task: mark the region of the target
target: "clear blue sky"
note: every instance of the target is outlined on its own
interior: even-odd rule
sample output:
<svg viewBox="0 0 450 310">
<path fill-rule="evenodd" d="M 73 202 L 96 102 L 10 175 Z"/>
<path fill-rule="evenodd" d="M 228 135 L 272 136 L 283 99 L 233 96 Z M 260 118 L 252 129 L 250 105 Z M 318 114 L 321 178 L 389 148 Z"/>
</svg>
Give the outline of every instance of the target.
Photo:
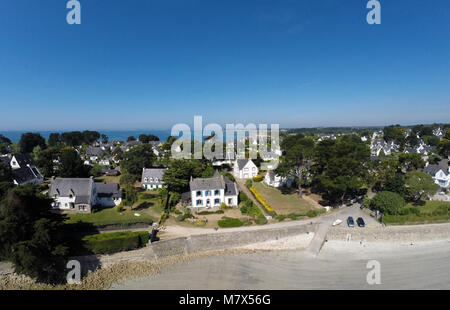
<svg viewBox="0 0 450 310">
<path fill-rule="evenodd" d="M 0 5 L 0 130 L 91 129 L 169 129 L 177 122 L 192 123 L 194 115 L 203 115 L 204 122 L 231 123 L 278 123 L 283 127 L 350 126 L 450 122 L 450 2 L 446 0 L 380 0 L 382 7 L 382 25 L 367 25 L 366 20 L 366 0 L 176 0 L 82 0 L 82 25 L 66 24 L 66 0 L 1 0 Z"/>
</svg>

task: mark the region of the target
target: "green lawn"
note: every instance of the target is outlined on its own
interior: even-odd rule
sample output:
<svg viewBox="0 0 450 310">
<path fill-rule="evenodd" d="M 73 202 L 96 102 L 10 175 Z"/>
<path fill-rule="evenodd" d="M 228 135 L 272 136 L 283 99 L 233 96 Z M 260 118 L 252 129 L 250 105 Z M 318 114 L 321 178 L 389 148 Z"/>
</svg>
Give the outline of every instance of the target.
<svg viewBox="0 0 450 310">
<path fill-rule="evenodd" d="M 118 226 L 128 226 L 137 223 L 151 223 L 158 220 L 163 209 L 156 198 L 155 194 L 150 192 L 139 193 L 139 198 L 138 202 L 134 204 L 132 208 L 125 208 L 123 212 L 118 212 L 116 207 L 106 208 L 90 214 L 69 214 L 68 217 L 67 223 L 75 223 L 80 222 L 91 223 L 97 226 L 117 225 Z M 135 216 L 134 213 L 139 213 L 141 216 Z"/>
<path fill-rule="evenodd" d="M 383 216 L 383 221 L 385 224 L 392 225 L 419 224 L 436 223 L 440 223 L 449 222 L 450 217 L 449 216 L 450 202 L 436 201 L 426 201 L 425 205 L 421 206 L 416 206 L 412 204 L 407 204 L 404 208 L 406 209 L 411 208 L 415 208 L 419 210 L 419 214 L 394 215 L 387 215 Z"/>
<path fill-rule="evenodd" d="M 306 212 L 310 210 L 311 204 L 304 200 L 298 198 L 297 194 L 284 194 L 279 190 L 268 186 L 262 182 L 254 182 L 253 185 L 260 193 L 274 210 L 278 214 L 287 214 L 299 212 Z"/>
</svg>

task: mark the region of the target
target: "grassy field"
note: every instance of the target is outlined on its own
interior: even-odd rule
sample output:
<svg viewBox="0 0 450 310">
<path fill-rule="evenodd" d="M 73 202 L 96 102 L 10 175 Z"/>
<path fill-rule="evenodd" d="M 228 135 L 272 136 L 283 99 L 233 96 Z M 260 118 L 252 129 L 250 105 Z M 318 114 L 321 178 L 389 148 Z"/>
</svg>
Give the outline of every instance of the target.
<svg viewBox="0 0 450 310">
<path fill-rule="evenodd" d="M 387 215 L 383 216 L 383 222 L 388 225 L 398 225 L 419 224 L 436 223 L 440 223 L 449 222 L 450 217 L 448 211 L 450 207 L 450 202 L 436 201 L 426 201 L 425 205 L 421 206 L 415 206 L 412 204 L 407 204 L 404 208 L 406 209 L 411 208 L 415 208 L 419 210 L 419 214 L 393 215 Z"/>
<path fill-rule="evenodd" d="M 279 190 L 268 186 L 261 182 L 254 182 L 254 186 L 261 194 L 270 205 L 274 209 L 277 214 L 287 214 L 299 212 L 306 212 L 310 210 L 311 204 L 303 199 L 299 199 L 295 193 L 291 194 L 284 194 Z"/>
<path fill-rule="evenodd" d="M 155 193 L 149 192 L 139 193 L 139 200 L 131 207 L 124 208 L 123 212 L 118 212 L 116 207 L 102 209 L 96 212 L 89 214 L 72 214 L 68 215 L 68 223 L 75 223 L 80 222 L 90 223 L 96 226 L 106 226 L 110 225 L 127 226 L 137 223 L 151 223 L 159 220 L 159 217 L 162 211 L 162 207 L 156 197 Z M 139 216 L 134 216 L 135 212 L 141 215 Z"/>
</svg>

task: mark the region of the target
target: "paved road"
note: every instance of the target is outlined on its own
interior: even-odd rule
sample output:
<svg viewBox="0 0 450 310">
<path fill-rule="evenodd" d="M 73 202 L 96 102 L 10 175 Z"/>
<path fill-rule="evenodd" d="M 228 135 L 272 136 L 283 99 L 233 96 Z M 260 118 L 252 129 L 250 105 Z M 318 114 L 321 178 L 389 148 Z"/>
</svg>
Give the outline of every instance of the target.
<svg viewBox="0 0 450 310">
<path fill-rule="evenodd" d="M 220 256 L 198 259 L 171 267 L 152 277 L 126 281 L 121 284 L 114 285 L 111 289 L 196 289 L 200 290 L 215 289 L 368 289 L 450 289 L 450 242 L 429 242 L 422 245 L 398 245 L 393 248 L 378 248 L 344 249 L 332 246 L 332 242 L 327 242 L 317 258 L 313 258 L 308 251 L 292 251 Z M 367 261 L 377 259 L 381 265 L 381 285 L 367 285 L 366 277 L 369 270 L 366 267 Z"/>
</svg>

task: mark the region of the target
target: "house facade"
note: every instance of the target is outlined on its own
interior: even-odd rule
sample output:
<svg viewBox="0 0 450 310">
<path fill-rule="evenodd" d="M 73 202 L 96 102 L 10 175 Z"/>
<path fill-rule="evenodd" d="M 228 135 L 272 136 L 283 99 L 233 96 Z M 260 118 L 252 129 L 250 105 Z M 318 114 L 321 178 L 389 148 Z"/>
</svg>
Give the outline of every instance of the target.
<svg viewBox="0 0 450 310">
<path fill-rule="evenodd" d="M 54 199 L 52 206 L 53 210 L 66 212 L 69 213 L 91 213 L 93 207 L 97 202 L 97 194 L 95 184 L 93 178 L 57 178 L 51 181 L 49 196 Z"/>
<path fill-rule="evenodd" d="M 168 168 L 143 168 L 143 170 L 141 180 L 142 188 L 146 189 L 147 190 L 156 190 L 164 187 L 165 185 L 163 181 L 163 177 L 165 172 Z"/>
<path fill-rule="evenodd" d="M 216 171 L 213 177 L 209 178 L 201 178 L 191 179 L 190 186 L 192 209 L 198 212 L 205 210 L 217 210 L 221 208 L 222 203 L 228 206 L 233 207 L 238 205 L 238 196 L 239 192 L 236 184 L 221 175 Z"/>
<path fill-rule="evenodd" d="M 113 207 L 119 205 L 122 201 L 122 197 L 123 195 L 121 190 L 119 184 L 115 183 L 95 183 L 95 185 L 97 193 L 97 204 L 99 204 L 106 207 Z"/>
<path fill-rule="evenodd" d="M 10 161 L 10 165 L 12 169 L 18 169 L 28 166 L 26 165 L 34 166 L 34 162 L 32 158 L 29 154 L 15 154 L 17 155 L 13 155 Z"/>
<path fill-rule="evenodd" d="M 273 171 L 269 171 L 265 176 L 264 181 L 265 184 L 272 187 L 279 188 L 284 186 L 289 187 L 291 187 L 293 183 L 293 178 L 284 178 L 278 175 Z"/>
<path fill-rule="evenodd" d="M 446 189 L 450 188 L 450 169 L 449 167 L 445 168 L 440 165 L 428 165 L 422 170 L 425 172 L 431 175 L 436 184 L 437 184 L 442 188 Z"/>
<path fill-rule="evenodd" d="M 242 179 L 249 179 L 254 177 L 258 175 L 258 169 L 251 159 L 238 159 L 235 161 L 233 173 L 235 177 Z"/>
<path fill-rule="evenodd" d="M 112 207 L 121 203 L 122 199 L 122 193 L 118 184 L 110 183 L 111 184 L 99 183 L 95 183 L 92 177 L 90 178 L 56 178 L 51 181 L 49 195 L 54 201 L 51 208 L 55 211 L 60 211 L 66 213 L 91 213 L 94 206 L 99 205 L 106 207 Z"/>
</svg>

